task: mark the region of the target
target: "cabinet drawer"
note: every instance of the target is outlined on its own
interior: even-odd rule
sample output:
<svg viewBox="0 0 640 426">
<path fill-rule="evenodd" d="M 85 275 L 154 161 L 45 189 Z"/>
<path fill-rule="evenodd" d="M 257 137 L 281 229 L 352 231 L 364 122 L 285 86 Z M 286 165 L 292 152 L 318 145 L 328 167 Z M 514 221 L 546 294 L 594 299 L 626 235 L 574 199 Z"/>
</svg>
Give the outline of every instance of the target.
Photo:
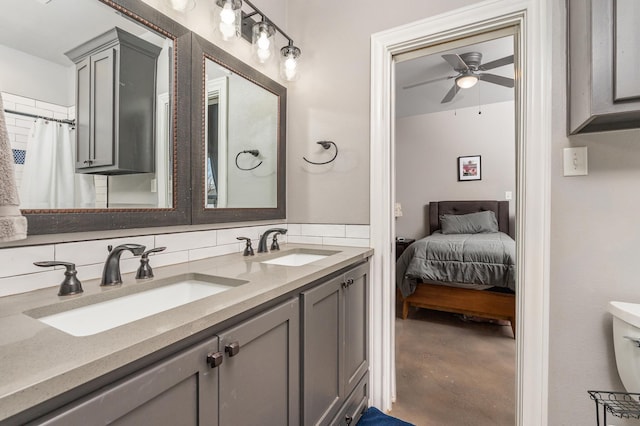
<svg viewBox="0 0 640 426">
<path fill-rule="evenodd" d="M 368 393 L 369 395 L 368 384 L 368 373 L 361 380 L 350 395 L 335 418 L 332 420 L 331 425 L 349 426 L 353 426 L 357 424 L 360 418 L 367 407 Z"/>
</svg>

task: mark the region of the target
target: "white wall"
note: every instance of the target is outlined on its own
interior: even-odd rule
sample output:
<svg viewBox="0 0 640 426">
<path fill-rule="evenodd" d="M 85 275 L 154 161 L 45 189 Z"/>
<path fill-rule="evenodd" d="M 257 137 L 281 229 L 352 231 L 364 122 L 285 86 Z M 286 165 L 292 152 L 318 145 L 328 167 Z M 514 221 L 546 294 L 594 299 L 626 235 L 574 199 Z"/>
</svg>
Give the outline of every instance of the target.
<svg viewBox="0 0 640 426">
<path fill-rule="evenodd" d="M 288 0 L 288 27 L 291 35 L 302 50 L 300 80 L 290 86 L 288 101 L 288 216 L 293 221 L 369 223 L 369 151 L 370 35 L 377 32 L 477 2 L 473 0 L 441 0 L 437 1 L 409 0 L 398 2 L 375 0 Z M 334 164 L 326 166 L 313 166 L 305 164 L 301 157 L 317 158 L 319 154 L 317 140 L 332 140 L 338 145 L 340 152 Z"/>
<path fill-rule="evenodd" d="M 640 229 L 636 212 L 640 207 L 638 184 L 640 180 L 640 130 L 594 134 L 586 136 L 566 137 L 566 84 L 565 15 L 564 2 L 554 2 L 554 27 L 553 90 L 554 95 L 551 188 L 551 209 L 550 330 L 549 425 L 595 424 L 595 409 L 587 394 L 586 390 L 624 390 L 617 375 L 612 344 L 611 316 L 607 311 L 607 303 L 612 300 L 640 302 L 637 268 L 639 257 Z M 562 177 L 562 149 L 570 146 L 588 146 L 589 175 L 582 177 Z M 623 421 L 616 419 L 612 424 L 623 425 Z"/>
<path fill-rule="evenodd" d="M 66 67 L 25 53 L 0 44 L 0 91 L 68 107 L 75 104 L 74 73 L 75 67 Z"/>
<path fill-rule="evenodd" d="M 469 108 L 401 118 L 396 120 L 396 200 L 402 204 L 403 216 L 396 218 L 396 236 L 421 238 L 428 234 L 426 208 L 429 201 L 452 200 L 504 199 L 505 191 L 510 191 L 515 195 L 515 148 L 514 101 L 482 105 L 480 114 L 477 106 Z M 481 154 L 481 181 L 458 181 L 457 170 L 457 157 Z M 511 211 L 515 213 L 515 199 L 510 202 Z"/>
</svg>

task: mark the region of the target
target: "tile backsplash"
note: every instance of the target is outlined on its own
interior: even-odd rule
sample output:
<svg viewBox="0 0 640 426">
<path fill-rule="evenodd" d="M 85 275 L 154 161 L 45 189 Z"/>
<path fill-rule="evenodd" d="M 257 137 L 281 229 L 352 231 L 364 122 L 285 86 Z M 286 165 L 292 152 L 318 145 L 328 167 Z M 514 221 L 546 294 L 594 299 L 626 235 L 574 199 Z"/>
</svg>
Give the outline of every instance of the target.
<svg viewBox="0 0 640 426">
<path fill-rule="evenodd" d="M 50 260 L 65 261 L 75 263 L 79 280 L 84 281 L 99 278 L 107 255 L 107 246 L 133 242 L 145 245 L 148 249 L 158 247 L 168 247 L 165 251 L 153 255 L 152 262 L 154 267 L 164 266 L 242 251 L 245 244 L 237 240 L 238 235 L 251 238 L 257 248 L 259 236 L 267 229 L 274 227 L 283 227 L 288 229 L 287 234 L 279 237 L 280 242 L 369 247 L 369 225 L 319 224 L 280 224 L 270 225 L 162 234 L 133 237 L 52 244 L 0 249 L 0 296 L 4 296 L 26 292 L 42 288 L 58 286 L 63 277 L 62 267 L 56 269 L 35 267 L 32 262 Z M 121 273 L 135 272 L 139 264 L 139 259 L 134 257 L 128 252 L 124 252 L 121 258 Z"/>
</svg>

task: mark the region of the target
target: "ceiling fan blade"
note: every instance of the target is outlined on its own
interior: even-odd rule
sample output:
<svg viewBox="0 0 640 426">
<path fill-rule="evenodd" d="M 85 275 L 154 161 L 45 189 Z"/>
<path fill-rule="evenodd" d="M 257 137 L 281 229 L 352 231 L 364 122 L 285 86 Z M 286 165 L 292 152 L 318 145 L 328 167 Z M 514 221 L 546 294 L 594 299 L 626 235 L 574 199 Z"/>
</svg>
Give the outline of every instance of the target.
<svg viewBox="0 0 640 426">
<path fill-rule="evenodd" d="M 456 71 L 463 70 L 469 70 L 468 66 L 462 59 L 458 54 L 444 54 L 446 55 L 442 55 L 442 58 L 446 60 Z"/>
<path fill-rule="evenodd" d="M 503 86 L 511 88 L 515 87 L 514 86 L 514 79 L 501 76 L 493 74 L 483 73 L 478 75 L 479 79 L 485 81 Z"/>
<path fill-rule="evenodd" d="M 444 76 L 446 77 L 442 77 L 425 81 L 412 84 L 405 86 L 403 86 L 403 89 L 408 89 L 436 82 L 441 81 L 443 81 L 454 77 L 452 76 Z"/>
<path fill-rule="evenodd" d="M 506 65 L 515 63 L 514 62 L 514 55 L 511 55 L 483 64 L 478 68 L 481 70 L 488 70 L 500 67 Z"/>
<path fill-rule="evenodd" d="M 460 89 L 456 83 L 454 82 L 453 86 L 445 96 L 442 100 L 441 103 L 447 103 L 453 100 L 453 99 Z"/>
</svg>

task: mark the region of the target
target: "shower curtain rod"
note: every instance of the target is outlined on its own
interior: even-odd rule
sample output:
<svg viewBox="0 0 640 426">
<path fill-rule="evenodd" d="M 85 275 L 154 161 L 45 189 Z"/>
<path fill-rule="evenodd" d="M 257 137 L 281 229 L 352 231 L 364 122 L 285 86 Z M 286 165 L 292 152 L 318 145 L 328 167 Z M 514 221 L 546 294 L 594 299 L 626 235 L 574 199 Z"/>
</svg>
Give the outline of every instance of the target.
<svg viewBox="0 0 640 426">
<path fill-rule="evenodd" d="M 3 110 L 7 113 L 9 113 L 24 116 L 32 118 L 40 118 L 49 121 L 51 121 L 70 125 L 75 126 L 75 120 L 61 119 L 57 119 L 29 113 L 23 112 L 7 109 Z"/>
</svg>

